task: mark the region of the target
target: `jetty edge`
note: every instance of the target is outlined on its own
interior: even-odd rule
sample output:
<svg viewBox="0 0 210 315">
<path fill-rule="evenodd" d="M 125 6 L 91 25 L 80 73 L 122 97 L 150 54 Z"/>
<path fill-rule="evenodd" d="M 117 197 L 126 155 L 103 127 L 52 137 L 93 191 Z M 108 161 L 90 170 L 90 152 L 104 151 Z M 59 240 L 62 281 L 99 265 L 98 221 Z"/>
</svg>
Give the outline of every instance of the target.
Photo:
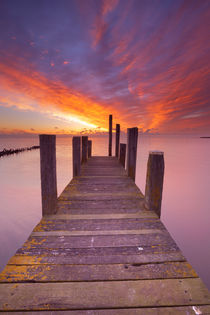
<svg viewBox="0 0 210 315">
<path fill-rule="evenodd" d="M 88 138 L 72 137 L 73 155 L 73 178 L 57 199 L 55 136 L 46 135 L 40 137 L 42 206 L 43 217 L 34 229 L 28 239 L 10 260 L 0 275 L 0 311 L 4 313 L 53 314 L 92 315 L 177 314 L 210 314 L 210 293 L 189 263 L 187 261 L 161 221 L 161 204 L 164 175 L 164 152 L 154 151 L 149 152 L 145 197 L 135 184 L 136 160 L 138 137 L 138 128 L 129 128 L 127 146 L 117 145 L 118 155 L 112 156 L 112 132 L 109 133 L 108 156 L 92 156 L 92 144 Z M 118 126 L 117 138 L 120 142 L 120 130 Z M 112 117 L 109 121 L 110 130 L 112 127 Z M 127 148 L 127 159 L 124 155 Z"/>
</svg>

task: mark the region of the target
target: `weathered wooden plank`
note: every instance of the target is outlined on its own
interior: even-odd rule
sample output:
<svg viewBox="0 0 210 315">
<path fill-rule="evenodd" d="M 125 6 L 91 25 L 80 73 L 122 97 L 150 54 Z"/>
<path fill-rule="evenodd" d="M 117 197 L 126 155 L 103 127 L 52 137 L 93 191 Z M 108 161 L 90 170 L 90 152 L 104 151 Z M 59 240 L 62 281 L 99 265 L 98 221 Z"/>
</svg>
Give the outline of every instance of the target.
<svg viewBox="0 0 210 315">
<path fill-rule="evenodd" d="M 144 209 L 144 199 L 142 198 L 135 199 L 129 198 L 125 198 L 127 199 L 105 200 L 59 200 L 57 206 L 59 213 L 67 213 L 73 209 L 84 210 L 85 208 L 87 212 L 90 208 L 91 210 L 95 210 L 106 209 L 110 214 L 109 210 L 110 210 L 114 213 L 120 213 L 125 211 L 128 212 L 131 210 L 133 213 L 133 209 L 135 212 L 138 210 Z"/>
<path fill-rule="evenodd" d="M 73 255 L 80 256 L 99 256 L 103 257 L 105 255 L 144 255 L 148 253 L 150 254 L 170 252 L 179 251 L 179 249 L 174 242 L 166 243 L 168 244 L 148 245 L 131 246 L 101 247 L 86 247 L 82 248 L 78 247 L 74 248 L 51 248 L 41 247 L 37 248 L 33 247 L 27 248 L 22 247 L 15 252 L 20 255 L 42 255 L 69 256 Z"/>
<path fill-rule="evenodd" d="M 90 204 L 90 206 L 86 208 L 80 207 L 82 208 L 73 208 L 73 206 L 71 202 L 69 204 L 67 200 L 65 204 L 62 203 L 57 206 L 57 210 L 59 214 L 103 214 L 110 214 L 110 215 L 114 213 L 116 214 L 131 213 L 136 213 L 137 209 L 133 208 L 112 208 L 114 209 L 98 207 L 97 206 L 94 201 L 87 201 L 89 202 L 86 202 Z M 92 204 L 96 207 L 95 208 L 91 208 L 91 203 Z M 75 205 L 75 200 L 74 203 Z"/>
<path fill-rule="evenodd" d="M 124 175 L 124 171 L 120 169 L 111 168 L 107 169 L 109 168 L 104 169 L 98 168 L 100 169 L 92 171 L 89 169 L 90 170 L 86 170 L 82 169 L 81 171 L 81 175 L 92 176 L 106 176 L 115 175 L 119 176 L 120 175 Z"/>
<path fill-rule="evenodd" d="M 63 315 L 67 314 L 74 315 L 167 315 L 197 315 L 201 314 L 205 315 L 210 314 L 210 306 L 208 305 L 193 305 L 195 306 L 168 307 L 148 308 L 142 307 L 144 308 L 132 308 L 108 309 L 98 310 L 100 309 L 94 310 L 73 310 L 63 311 L 59 310 L 59 314 Z M 58 312 L 56 311 L 42 311 L 41 314 L 46 315 L 51 315 L 58 314 Z M 37 315 L 37 312 L 29 311 L 31 312 L 24 311 L 24 314 Z M 22 314 L 22 312 L 13 312 L 13 314 L 17 314 L 18 315 Z M 4 312 L 4 314 L 12 314 L 10 313 Z"/>
<path fill-rule="evenodd" d="M 25 282 L 29 281 L 40 282 L 47 282 L 84 281 L 123 280 L 158 279 L 183 278 L 189 278 L 198 277 L 196 273 L 190 265 L 186 262 L 165 262 L 167 263 L 147 264 L 131 264 L 85 265 L 20 265 L 22 266 L 14 265 L 7 265 L 0 275 L 0 282 Z"/>
<path fill-rule="evenodd" d="M 139 253 L 135 255 L 115 255 L 117 254 L 100 256 L 99 255 L 83 256 L 85 255 L 80 256 L 70 255 L 59 255 L 55 252 L 55 256 L 46 254 L 44 255 L 19 255 L 17 254 L 10 259 L 8 263 L 10 265 L 21 265 L 50 264 L 125 264 L 132 263 L 130 264 L 147 263 L 152 263 L 172 261 L 186 261 L 186 260 L 180 251 L 162 252 L 144 253 L 143 255 L 140 250 Z"/>
<path fill-rule="evenodd" d="M 75 220 L 71 221 L 61 220 L 47 220 L 43 218 L 38 225 L 34 228 L 33 232 L 46 231 L 53 231 L 60 230 L 65 231 L 78 230 L 88 231 L 101 230 L 99 231 L 107 230 L 105 231 L 112 230 L 127 230 L 132 229 L 130 230 L 145 229 L 166 229 L 160 220 L 154 219 L 138 219 L 140 218 L 134 219 L 108 219 L 99 220 L 101 219 L 90 220 L 92 219 L 86 220 Z"/>
<path fill-rule="evenodd" d="M 129 281 L 83 282 L 41 283 L 32 283 L 1 284 L 0 291 L 0 310 L 4 311 L 11 310 L 51 310 L 88 309 L 93 309 L 133 307 L 150 307 L 165 306 L 204 305 L 210 303 L 210 295 L 207 289 L 198 277 L 193 279 L 176 279 L 154 280 Z"/>
<path fill-rule="evenodd" d="M 32 231 L 31 236 L 45 236 L 43 237 L 52 236 L 79 236 L 92 235 L 90 236 L 97 235 L 95 236 L 100 235 L 131 235 L 148 234 L 161 233 L 162 230 L 164 233 L 164 230 L 154 229 L 142 229 L 140 230 L 103 230 L 87 231 L 81 230 L 63 231 L 65 230 L 51 231 L 33 232 Z"/>
<path fill-rule="evenodd" d="M 161 231 L 158 233 L 145 234 L 133 235 L 103 235 L 89 236 L 91 235 L 83 236 L 32 236 L 26 241 L 22 247 L 23 249 L 36 248 L 52 248 L 50 249 L 59 248 L 74 248 L 97 247 L 136 246 L 147 246 L 169 244 L 174 244 L 173 240 L 168 233 Z"/>
<path fill-rule="evenodd" d="M 64 214 L 48 215 L 44 217 L 47 220 L 66 220 L 85 219 L 122 219 L 139 218 L 143 219 L 148 218 L 153 218 L 158 219 L 158 215 L 153 212 L 149 211 L 140 211 L 131 214 L 127 213 L 119 214 L 120 213 L 116 214 L 115 213 L 110 216 L 110 214 L 103 214 L 105 213 L 99 214 L 85 214 L 81 215 L 75 214 Z"/>
<path fill-rule="evenodd" d="M 132 183 L 132 179 L 125 175 L 121 175 L 117 176 L 108 176 L 110 177 L 104 176 L 81 176 L 77 178 L 73 178 L 71 181 L 71 183 L 91 183 L 91 182 L 95 184 L 96 183 L 100 183 L 100 182 L 104 183 L 108 183 L 113 185 L 114 184 L 118 183 L 118 182 L 123 184 L 126 183 Z"/>
<path fill-rule="evenodd" d="M 78 184 L 73 183 L 68 185 L 63 193 L 64 194 L 74 195 L 75 194 L 83 194 L 102 193 L 106 192 L 106 194 L 111 193 L 117 193 L 126 194 L 131 192 L 140 193 L 140 191 L 138 187 L 129 183 L 130 184 L 126 183 L 114 184 L 116 185 L 110 184 L 88 183 L 82 184 L 78 183 Z"/>
</svg>

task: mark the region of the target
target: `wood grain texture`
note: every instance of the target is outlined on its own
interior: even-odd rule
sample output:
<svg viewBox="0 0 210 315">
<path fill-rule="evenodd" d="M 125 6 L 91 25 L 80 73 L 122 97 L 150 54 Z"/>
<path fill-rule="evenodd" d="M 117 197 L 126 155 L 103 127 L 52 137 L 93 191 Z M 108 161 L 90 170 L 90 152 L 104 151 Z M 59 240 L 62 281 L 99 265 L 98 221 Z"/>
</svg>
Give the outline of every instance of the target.
<svg viewBox="0 0 210 315">
<path fill-rule="evenodd" d="M 203 305 L 210 303 L 210 294 L 199 278 L 192 279 L 175 279 L 153 280 L 130 281 L 82 282 L 43 283 L 26 283 L 6 284 L 2 283 L 0 287 L 0 310 L 4 311 L 9 310 L 45 310 L 92 309 L 114 308 L 133 307 L 154 307 L 158 306 Z"/>
<path fill-rule="evenodd" d="M 66 315 L 68 314 L 73 315 L 193 315 L 198 314 L 209 315 L 210 313 L 210 306 L 208 305 L 193 305 L 195 306 L 168 307 L 148 308 L 142 307 L 144 308 L 130 308 L 110 309 L 98 310 L 100 309 L 94 310 L 76 310 L 60 311 L 62 310 L 56 311 L 42 311 L 38 314 L 49 315 L 53 315 L 57 314 Z M 37 315 L 37 312 L 30 311 L 30 312 L 25 311 L 24 310 L 24 314 Z M 23 313 L 21 312 L 13 312 L 13 314 L 22 315 Z M 4 314 L 10 314 L 12 313 L 4 312 Z"/>
<path fill-rule="evenodd" d="M 190 265 L 186 262 L 163 262 L 165 263 L 147 264 L 128 264 L 86 265 L 46 265 L 42 264 L 36 265 L 7 265 L 0 276 L 0 282 L 53 282 L 83 281 L 103 281 L 122 280 L 120 279 L 129 280 L 152 279 L 191 278 L 198 277 L 197 275 Z"/>
</svg>

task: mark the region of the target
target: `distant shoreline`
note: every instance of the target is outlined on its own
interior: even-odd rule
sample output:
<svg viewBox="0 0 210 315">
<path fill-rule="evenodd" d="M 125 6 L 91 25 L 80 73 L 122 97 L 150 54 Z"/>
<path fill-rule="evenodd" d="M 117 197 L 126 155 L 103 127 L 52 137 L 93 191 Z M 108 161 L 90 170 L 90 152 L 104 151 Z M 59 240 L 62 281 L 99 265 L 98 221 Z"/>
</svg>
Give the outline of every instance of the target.
<svg viewBox="0 0 210 315">
<path fill-rule="evenodd" d="M 210 136 L 201 136 L 203 137 L 199 137 L 202 138 L 210 138 Z"/>
<path fill-rule="evenodd" d="M 0 151 L 0 157 L 5 156 L 11 155 L 13 154 L 17 154 L 21 152 L 28 151 L 36 149 L 38 149 L 41 147 L 39 146 L 33 146 L 31 147 L 24 148 L 14 149 L 5 149 L 2 151 Z"/>
</svg>

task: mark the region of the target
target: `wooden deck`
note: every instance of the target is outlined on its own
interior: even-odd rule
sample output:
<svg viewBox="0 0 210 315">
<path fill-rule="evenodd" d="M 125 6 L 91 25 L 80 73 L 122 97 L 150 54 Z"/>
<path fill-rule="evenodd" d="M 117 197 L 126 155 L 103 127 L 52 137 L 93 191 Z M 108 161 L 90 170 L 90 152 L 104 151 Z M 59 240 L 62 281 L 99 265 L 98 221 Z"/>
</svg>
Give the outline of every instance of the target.
<svg viewBox="0 0 210 315">
<path fill-rule="evenodd" d="M 17 313 L 42 314 L 58 314 L 87 315 L 162 314 L 210 314 L 210 294 L 196 273 L 188 263 L 162 223 L 154 212 L 145 210 L 143 204 L 143 196 L 133 180 L 126 176 L 125 171 L 116 158 L 110 157 L 92 157 L 82 167 L 82 176 L 74 178 L 65 189 L 59 198 L 58 205 L 58 212 L 54 215 L 45 216 L 35 228 L 28 239 L 10 260 L 0 276 L 0 311 Z"/>
</svg>

